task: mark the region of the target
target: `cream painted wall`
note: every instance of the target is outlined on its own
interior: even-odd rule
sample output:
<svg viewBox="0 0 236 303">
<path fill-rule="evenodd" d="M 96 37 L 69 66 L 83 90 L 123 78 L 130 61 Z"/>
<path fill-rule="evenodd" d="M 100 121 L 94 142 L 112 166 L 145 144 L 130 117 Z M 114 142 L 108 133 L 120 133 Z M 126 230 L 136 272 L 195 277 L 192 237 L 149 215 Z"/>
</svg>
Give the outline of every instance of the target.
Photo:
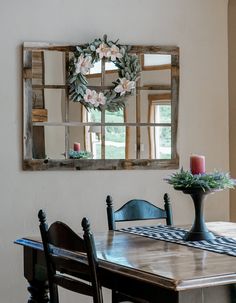
<svg viewBox="0 0 236 303">
<path fill-rule="evenodd" d="M 235 19 L 236 13 L 236 1 L 232 0 L 229 1 L 228 18 L 228 35 L 229 57 L 229 139 L 230 169 L 232 175 L 235 176 L 236 174 L 236 161 L 235 157 L 236 149 L 236 141 L 235 137 L 236 129 L 236 121 L 235 117 L 236 109 L 236 88 L 235 84 L 236 72 L 236 55 L 235 57 L 236 49 L 236 17 Z M 236 192 L 232 190 L 230 193 L 230 218 L 232 221 L 236 221 Z"/>
<path fill-rule="evenodd" d="M 191 152 L 206 154 L 207 168 L 208 172 L 214 169 L 228 170 L 228 143 L 227 32 L 227 0 L 148 0 L 110 1 L 53 0 L 49 1 L 11 0 L 0 2 L 0 32 L 1 42 L 0 73 L 1 124 L 0 131 L 2 144 L 0 181 L 1 186 L 0 239 L 0 270 L 0 302 L 25 302 L 28 295 L 25 289 L 27 285 L 22 276 L 22 249 L 13 244 L 14 239 L 38 232 L 37 210 L 42 207 L 47 210 L 49 220 L 62 219 L 80 231 L 80 218 L 85 215 L 90 217 L 94 231 L 106 229 L 105 196 L 111 193 L 117 206 L 123 201 L 133 197 L 138 197 L 161 202 L 161 196 L 168 190 L 172 200 L 175 224 L 190 223 L 193 216 L 193 208 L 189 198 L 174 190 L 162 180 L 173 171 L 110 171 L 32 172 L 22 172 L 21 165 L 22 90 L 21 83 L 21 45 L 23 41 L 39 41 L 79 43 L 87 42 L 106 33 L 113 39 L 120 38 L 121 43 L 176 45 L 180 46 L 180 93 L 178 147 L 180 158 L 180 165 L 187 169 L 189 164 L 189 156 Z M 229 201 L 228 192 L 221 192 L 210 196 L 206 204 L 206 220 L 227 220 L 229 216 Z M 72 302 L 72 296 L 68 295 L 64 302 Z"/>
</svg>

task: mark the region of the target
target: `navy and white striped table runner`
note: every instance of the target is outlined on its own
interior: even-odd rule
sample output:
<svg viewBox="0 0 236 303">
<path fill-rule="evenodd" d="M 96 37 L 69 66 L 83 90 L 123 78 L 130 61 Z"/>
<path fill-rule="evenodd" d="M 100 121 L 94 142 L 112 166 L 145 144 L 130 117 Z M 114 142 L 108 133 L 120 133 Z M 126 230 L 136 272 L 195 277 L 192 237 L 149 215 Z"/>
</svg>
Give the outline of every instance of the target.
<svg viewBox="0 0 236 303">
<path fill-rule="evenodd" d="M 192 247 L 210 251 L 218 253 L 225 254 L 232 256 L 236 256 L 236 239 L 231 238 L 222 236 L 216 236 L 216 239 L 212 240 L 192 241 L 184 241 L 183 238 L 187 231 L 187 230 L 181 228 L 162 225 L 155 225 L 157 226 L 152 226 L 132 227 L 119 229 L 118 231 L 125 232 L 138 235 L 143 236 L 154 239 L 180 244 Z"/>
</svg>

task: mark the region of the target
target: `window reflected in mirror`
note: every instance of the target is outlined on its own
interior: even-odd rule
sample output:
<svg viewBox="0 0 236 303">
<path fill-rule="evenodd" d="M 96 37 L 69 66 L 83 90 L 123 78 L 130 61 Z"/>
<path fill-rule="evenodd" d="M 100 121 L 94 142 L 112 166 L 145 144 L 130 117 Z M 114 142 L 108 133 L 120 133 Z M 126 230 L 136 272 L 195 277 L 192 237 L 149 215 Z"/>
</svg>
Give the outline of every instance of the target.
<svg viewBox="0 0 236 303">
<path fill-rule="evenodd" d="M 106 136 L 102 137 L 102 133 L 101 126 L 97 125 L 92 125 L 85 127 L 85 142 L 86 150 L 90 151 L 93 155 L 93 159 L 102 159 L 101 150 L 103 145 L 105 148 L 105 159 L 125 159 L 126 139 L 126 131 L 125 126 L 113 126 L 112 124 L 104 127 Z M 117 123 L 124 124 L 124 109 L 116 112 L 105 112 L 105 123 Z M 87 122 L 101 123 L 101 112 L 94 110 L 89 111 L 83 110 L 84 114 L 86 117 Z"/>
<path fill-rule="evenodd" d="M 156 159 L 171 159 L 171 129 L 172 125 L 171 120 L 172 122 L 171 107 L 171 96 L 168 92 L 164 94 L 151 94 L 148 96 L 149 100 L 149 122 L 159 125 L 155 127 L 150 127 L 149 131 L 150 145 L 150 157 Z"/>
</svg>

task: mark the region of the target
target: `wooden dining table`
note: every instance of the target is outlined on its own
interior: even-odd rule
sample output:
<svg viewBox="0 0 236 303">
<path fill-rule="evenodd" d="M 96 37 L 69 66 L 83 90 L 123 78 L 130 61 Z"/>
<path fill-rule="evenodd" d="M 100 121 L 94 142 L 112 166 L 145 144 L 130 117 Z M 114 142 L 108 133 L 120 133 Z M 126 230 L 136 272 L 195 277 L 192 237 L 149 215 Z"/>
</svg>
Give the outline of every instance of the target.
<svg viewBox="0 0 236 303">
<path fill-rule="evenodd" d="M 108 231 L 94 234 L 99 262 L 99 273 L 103 286 L 110 289 L 114 288 L 129 295 L 134 295 L 144 299 L 148 302 L 163 303 L 236 303 L 236 257 L 187 246 L 149 238 L 118 231 Z M 23 264 L 24 266 L 24 276 L 27 280 L 29 284 L 28 290 L 30 294 L 29 303 L 41 303 L 48 302 L 48 293 L 47 276 L 42 244 L 41 240 L 39 236 L 28 236 L 16 240 L 15 243 L 23 246 L 24 254 Z M 236 223 L 226 222 L 212 222 L 207 224 L 209 229 L 217 234 L 234 238 L 236 239 Z"/>
</svg>

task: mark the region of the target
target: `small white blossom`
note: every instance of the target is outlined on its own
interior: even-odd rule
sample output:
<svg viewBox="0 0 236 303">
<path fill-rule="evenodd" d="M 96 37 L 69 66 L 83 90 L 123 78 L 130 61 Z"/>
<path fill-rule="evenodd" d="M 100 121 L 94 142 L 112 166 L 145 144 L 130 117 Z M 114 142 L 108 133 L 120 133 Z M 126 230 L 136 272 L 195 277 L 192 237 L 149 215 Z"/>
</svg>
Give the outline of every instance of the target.
<svg viewBox="0 0 236 303">
<path fill-rule="evenodd" d="M 78 57 L 78 61 L 75 63 L 76 69 L 75 71 L 77 75 L 78 74 L 80 73 L 84 75 L 88 73 L 91 67 L 92 68 L 93 66 L 92 61 L 92 57 L 90 56 L 86 56 L 85 58 L 83 54 L 81 54 L 79 58 Z"/>
<path fill-rule="evenodd" d="M 100 92 L 97 97 L 97 102 L 102 105 L 105 105 L 106 101 L 106 98 L 102 92 Z"/>
<path fill-rule="evenodd" d="M 84 101 L 93 105 L 95 106 L 93 107 L 98 107 L 99 105 L 98 101 L 97 100 L 97 94 L 95 90 L 86 89 L 86 92 L 84 96 Z"/>
<path fill-rule="evenodd" d="M 108 58 L 109 56 L 110 58 L 111 53 L 110 49 L 105 43 L 101 43 L 97 49 L 96 48 L 96 52 L 99 54 L 99 58 L 102 59 L 104 57 Z"/>
<path fill-rule="evenodd" d="M 117 57 L 118 58 L 120 58 L 118 59 L 122 58 L 123 55 L 121 54 L 119 49 L 114 43 L 110 49 L 111 57 L 111 61 L 115 61 Z"/>
<path fill-rule="evenodd" d="M 125 78 L 121 78 L 123 79 L 118 79 L 120 80 L 120 84 L 117 85 L 114 90 L 116 93 L 120 93 L 120 96 L 123 96 L 126 92 L 130 92 L 131 90 L 135 88 L 135 81 L 131 81 Z"/>
</svg>

